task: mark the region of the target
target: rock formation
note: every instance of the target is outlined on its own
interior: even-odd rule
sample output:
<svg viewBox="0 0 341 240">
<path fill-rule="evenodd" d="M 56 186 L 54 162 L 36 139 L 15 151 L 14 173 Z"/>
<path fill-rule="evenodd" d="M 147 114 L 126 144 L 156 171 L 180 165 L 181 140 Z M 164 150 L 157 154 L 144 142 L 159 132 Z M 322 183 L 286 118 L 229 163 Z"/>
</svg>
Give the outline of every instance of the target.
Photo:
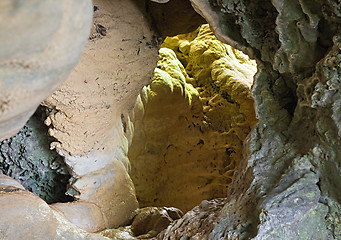
<svg viewBox="0 0 341 240">
<path fill-rule="evenodd" d="M 91 22 L 91 1 L 76 0 L 72 2 L 51 0 L 40 2 L 33 1 L 17 2 L 5 0 L 0 3 L 1 30 L 0 71 L 1 84 L 0 89 L 0 140 L 7 138 L 19 131 L 34 112 L 42 100 L 50 96 L 66 78 L 79 59 L 85 44 Z"/>
<path fill-rule="evenodd" d="M 0 142 L 0 173 L 4 174 L 17 180 L 28 190 L 32 192 L 44 200 L 49 203 L 70 201 L 74 199 L 65 195 L 66 190 L 66 186 L 70 177 L 62 156 L 58 155 L 55 151 L 50 151 L 50 143 L 54 140 L 49 138 L 47 132 L 47 127 L 42 123 L 45 115 L 42 107 L 36 113 L 16 135 Z"/>
<path fill-rule="evenodd" d="M 216 1 L 192 0 L 193 7 L 206 18 L 219 39 L 249 54 L 257 60 L 258 71 L 256 75 L 253 90 L 258 121 L 245 146 L 246 153 L 228 191 L 226 204 L 221 213 L 220 220 L 207 238 L 217 239 L 341 239 L 339 186 L 335 184 L 340 175 L 340 146 L 340 82 L 338 74 L 339 65 L 338 60 L 340 49 L 340 32 L 337 26 L 340 19 L 340 11 L 334 1 L 262 1 L 262 3 L 249 1 Z"/>
<path fill-rule="evenodd" d="M 226 189 L 242 157 L 242 144 L 255 122 L 254 104 L 250 94 L 250 88 L 256 69 L 255 62 L 249 60 L 247 56 L 227 45 L 223 44 L 215 38 L 207 25 L 203 25 L 193 33 L 176 36 L 172 38 L 166 38 L 159 53 L 159 60 L 154 73 L 153 81 L 141 91 L 131 119 L 134 126 L 134 136 L 128 153 L 128 157 L 132 166 L 131 176 L 135 186 L 140 206 L 175 206 L 187 212 L 203 200 L 226 196 Z"/>
<path fill-rule="evenodd" d="M 95 0 L 93 26 L 82 58 L 65 83 L 48 98 L 70 71 L 78 60 L 89 30 L 92 9 L 90 1 L 13 1 L 0 2 L 1 33 L 0 68 L 0 139 L 15 135 L 43 99 L 47 98 L 42 104 L 51 110 L 45 120 L 52 138 L 51 148 L 63 157 L 71 176 L 67 193 L 75 198 L 74 202 L 49 204 L 25 189 L 19 182 L 0 174 L 0 239 L 135 239 L 139 237 L 166 239 L 341 239 L 340 209 L 341 120 L 340 67 L 341 57 L 340 4 L 333 0 L 274 0 L 270 1 L 230 0 L 190 0 L 193 7 L 208 23 L 217 39 L 247 54 L 257 62 L 257 70 L 252 87 L 255 109 L 254 115 L 249 92 L 254 64 L 237 51 L 216 41 L 206 26 L 193 33 L 167 38 L 160 51 L 160 59 L 152 79 L 157 60 L 157 53 L 164 36 L 177 33 L 170 16 L 176 16 L 183 1 L 171 0 L 147 1 Z M 137 194 L 143 205 L 177 204 L 186 211 L 196 204 L 201 203 L 179 219 L 163 208 L 139 209 L 132 178 L 136 183 Z M 193 180 L 197 190 L 183 185 L 175 180 L 163 179 L 167 172 L 171 176 L 180 173 Z M 202 19 L 190 11 L 183 19 L 197 19 L 187 25 L 182 20 L 180 33 L 194 30 Z M 19 138 L 21 143 L 31 141 L 24 129 L 18 135 L 2 143 L 1 153 L 22 147 L 8 147 L 6 143 Z M 216 152 L 217 168 L 201 160 L 210 152 Z M 12 152 L 4 162 L 23 166 L 17 156 L 18 152 Z M 192 173 L 202 173 L 204 169 L 209 169 L 200 183 Z M 185 172 L 186 164 L 173 157 L 178 153 L 188 163 L 190 171 Z M 159 178 L 149 182 L 143 167 Z M 148 168 L 147 159 L 159 164 Z M 177 115 L 168 114 L 173 107 L 179 111 Z M 170 24 L 163 29 L 158 20 Z M 168 133 L 177 129 L 183 136 Z M 166 124 L 160 124 L 160 119 L 172 125 L 165 129 Z M 237 79 L 248 79 L 247 83 L 237 83 Z M 224 197 L 211 200 L 204 200 L 199 198 Z M 103 230 L 132 224 L 115 230 Z M 161 97 L 169 96 L 174 104 Z M 176 188 L 173 195 L 168 192 L 170 188 Z M 241 67 L 245 61 L 252 67 Z M 155 4 L 168 4 L 172 9 Z M 178 195 L 188 194 L 179 200 Z M 187 154 L 186 149 L 196 149 Z M 190 9 L 187 1 L 183 6 Z M 157 192 L 159 199 L 152 198 Z M 102 230 L 101 235 L 92 233 Z M 229 115 L 232 110 L 238 115 Z M 132 159 L 132 170 L 128 157 Z M 163 190 L 164 183 L 170 184 Z"/>
</svg>

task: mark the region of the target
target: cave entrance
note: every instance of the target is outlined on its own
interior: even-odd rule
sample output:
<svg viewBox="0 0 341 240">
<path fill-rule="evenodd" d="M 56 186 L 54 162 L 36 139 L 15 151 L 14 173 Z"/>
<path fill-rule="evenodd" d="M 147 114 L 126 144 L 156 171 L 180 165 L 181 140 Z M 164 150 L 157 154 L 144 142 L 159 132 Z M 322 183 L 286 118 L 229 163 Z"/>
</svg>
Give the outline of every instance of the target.
<svg viewBox="0 0 341 240">
<path fill-rule="evenodd" d="M 205 199 L 212 199 L 226 196 L 227 188 L 242 157 L 243 142 L 254 125 L 256 120 L 253 100 L 250 91 L 254 75 L 257 70 L 256 63 L 241 52 L 217 40 L 206 23 L 193 32 L 166 38 L 163 43 L 160 50 L 159 59 L 152 83 L 144 87 L 137 100 L 134 110 L 134 136 L 128 154 L 131 164 L 131 176 L 135 186 L 138 199 L 141 207 L 152 206 L 174 206 L 184 211 L 188 211 Z"/>
</svg>

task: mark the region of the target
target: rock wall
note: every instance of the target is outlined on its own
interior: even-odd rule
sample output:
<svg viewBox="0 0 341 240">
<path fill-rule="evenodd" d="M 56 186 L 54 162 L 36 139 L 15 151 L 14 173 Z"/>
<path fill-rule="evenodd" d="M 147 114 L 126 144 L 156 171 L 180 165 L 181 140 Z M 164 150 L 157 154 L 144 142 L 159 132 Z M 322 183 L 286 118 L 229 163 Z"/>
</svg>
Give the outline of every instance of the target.
<svg viewBox="0 0 341 240">
<path fill-rule="evenodd" d="M 142 90 L 135 107 L 133 114 L 130 118 L 134 125 L 134 136 L 129 151 L 128 156 L 132 166 L 131 176 L 133 180 L 140 206 L 174 206 L 186 211 L 199 204 L 202 200 L 226 196 L 227 188 L 232 179 L 233 174 L 241 159 L 243 142 L 255 123 L 254 105 L 250 93 L 253 76 L 256 71 L 256 64 L 243 54 L 227 45 L 223 44 L 215 38 L 208 25 L 204 25 L 192 33 L 166 38 L 159 52 L 159 59 L 152 83 Z"/>
<path fill-rule="evenodd" d="M 255 100 L 256 116 L 259 120 L 245 144 L 243 157 L 228 190 L 223 208 L 214 202 L 205 202 L 176 222 L 158 237 L 195 239 L 195 234 L 201 232 L 197 239 L 341 239 L 340 210 L 340 163 L 341 159 L 340 88 L 341 33 L 339 27 L 341 16 L 339 2 L 331 0 L 307 0 L 303 1 L 275 0 L 271 1 L 229 0 L 191 0 L 193 6 L 208 22 L 218 39 L 256 59 L 258 68 L 252 92 Z M 126 157 L 134 128 L 128 112 L 133 108 L 136 96 L 142 87 L 151 82 L 152 64 L 159 38 L 153 34 L 150 23 L 145 17 L 145 5 L 133 1 L 95 1 L 99 8 L 95 16 L 95 25 L 83 59 L 71 76 L 69 82 L 60 88 L 55 95 L 44 103 L 57 111 L 45 119 L 51 134 L 59 141 L 52 145 L 63 155 L 74 176 L 69 193 L 80 199 L 74 203 L 57 205 L 51 208 L 36 196 L 25 191 L 19 183 L 0 175 L 0 202 L 2 214 L 9 216 L 0 218 L 0 238 L 101 239 L 106 238 L 87 233 L 64 219 L 66 218 L 90 232 L 127 223 L 133 217 L 137 204 L 129 173 L 129 163 Z M 0 127 L 1 139 L 11 135 L 20 128 L 32 113 L 42 98 L 47 96 L 67 74 L 78 59 L 85 34 L 89 33 L 85 25 L 90 22 L 89 5 L 87 1 L 59 2 L 50 0 L 43 3 L 21 2 L 17 18 L 13 16 L 14 5 L 8 1 L 0 2 L 1 31 L 9 34 L 1 34 L 1 42 L 8 46 L 0 49 L 1 62 Z M 110 72 L 112 65 L 96 60 L 95 55 L 117 60 L 119 67 Z M 209 231 L 195 230 L 201 226 L 192 223 L 199 220 L 190 216 L 200 217 L 200 221 Z M 73 24 L 73 16 L 83 16 L 84 24 Z M 184 62 L 188 77 L 195 79 L 195 72 L 190 72 L 189 64 Z M 211 95 L 214 91 L 204 91 L 209 100 L 206 109 L 210 110 Z M 204 59 L 210 59 L 210 52 L 198 51 Z M 39 21 L 38 16 L 50 17 L 57 21 Z M 205 67 L 195 82 L 200 83 L 200 76 L 209 76 Z M 182 85 L 175 84 L 176 88 L 186 90 L 185 83 L 182 78 Z M 23 38 L 29 44 L 27 48 L 22 48 Z M 189 103 L 189 95 L 184 91 L 185 102 Z M 194 88 L 191 95 L 200 99 Z M 174 87 L 172 80 L 166 77 L 170 81 L 165 85 Z M 219 71 L 210 78 L 221 77 Z M 94 100 L 92 107 L 86 102 L 90 99 Z M 146 95 L 140 95 L 141 106 Z M 163 89 L 159 81 L 155 89 Z M 186 50 L 185 40 L 180 47 Z M 126 32 L 118 27 L 124 24 Z M 120 81 L 114 82 L 116 73 Z M 211 127 L 216 126 L 211 118 Z M 136 63 L 136 56 L 142 56 Z M 10 38 L 17 35 L 26 37 Z M 32 31 L 32 26 L 40 26 Z M 117 18 L 125 21 L 115 22 Z"/>
<path fill-rule="evenodd" d="M 39 105 L 41 101 L 50 96 L 66 78 L 79 59 L 87 39 L 91 22 L 91 1 L 64 1 L 50 0 L 39 2 L 34 0 L 30 1 L 18 2 L 5 0 L 0 2 L 0 28 L 2 33 L 0 37 L 1 48 L 0 55 L 0 141 L 17 133 L 24 125 Z"/>
<path fill-rule="evenodd" d="M 89 231 L 97 231 L 102 229 L 116 227 L 129 223 L 133 217 L 138 206 L 133 185 L 129 175 L 130 166 L 127 154 L 132 135 L 128 127 L 124 128 L 124 115 L 128 123 L 127 112 L 133 108 L 136 97 L 143 86 L 150 83 L 157 59 L 158 37 L 145 11 L 144 2 L 129 0 L 93 0 L 94 8 L 93 24 L 87 45 L 80 61 L 64 84 L 49 98 L 45 100 L 43 104 L 54 111 L 44 120 L 49 129 L 49 134 L 57 140 L 50 144 L 59 154 L 63 156 L 72 176 L 67 193 L 74 197 L 77 201 L 71 204 L 62 204 L 54 205 L 69 219 L 79 226 Z M 79 215 L 80 209 L 90 213 L 75 217 Z"/>
<path fill-rule="evenodd" d="M 66 186 L 70 177 L 63 158 L 54 151 L 50 151 L 50 143 L 54 140 L 48 137 L 47 128 L 43 123 L 44 113 L 44 109 L 40 108 L 30 119 L 24 127 L 14 136 L 0 142 L 0 173 L 4 174 L 17 180 L 25 187 L 25 189 L 34 193 L 48 203 L 71 201 L 73 198 L 65 196 Z"/>
<path fill-rule="evenodd" d="M 340 83 L 339 76 L 340 34 L 338 26 L 341 14 L 335 1 L 264 1 L 260 2 L 248 1 L 219 1 L 191 0 L 193 5 L 206 19 L 219 39 L 240 49 L 257 59 L 258 71 L 256 75 L 252 93 L 255 99 L 258 122 L 249 138 L 245 147 L 245 157 L 230 186 L 227 196 L 227 202 L 213 231 L 204 237 L 211 239 L 341 239 L 339 186 L 335 184 L 340 178 L 340 117 Z"/>
</svg>

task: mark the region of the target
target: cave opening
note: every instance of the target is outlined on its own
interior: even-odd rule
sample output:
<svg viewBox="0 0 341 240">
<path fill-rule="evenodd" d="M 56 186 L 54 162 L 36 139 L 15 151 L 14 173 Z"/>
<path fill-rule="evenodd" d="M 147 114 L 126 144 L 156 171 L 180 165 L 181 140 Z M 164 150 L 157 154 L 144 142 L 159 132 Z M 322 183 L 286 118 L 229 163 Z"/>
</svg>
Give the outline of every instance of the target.
<svg viewBox="0 0 341 240">
<path fill-rule="evenodd" d="M 94 0 L 94 22 L 82 58 L 76 66 L 87 38 L 91 23 L 92 1 L 69 1 L 23 1 L 2 5 L 4 37 L 2 41 L 4 50 L 1 54 L 0 134 L 3 140 L 18 131 L 44 97 L 51 96 L 41 104 L 53 110 L 41 119 L 39 111 L 17 135 L 0 143 L 0 171 L 20 180 L 25 187 L 50 203 L 65 201 L 51 196 L 45 191 L 55 193 L 55 181 L 62 181 L 60 194 L 64 195 L 66 183 L 75 201 L 49 205 L 2 174 L 1 201 L 0 235 L 7 239 L 106 239 L 95 233 L 112 230 L 112 239 L 231 239 L 341 239 L 340 207 L 341 125 L 341 91 L 340 87 L 341 59 L 340 7 L 333 1 L 257 1 L 195 0 L 188 1 L 176 0 Z M 193 8 L 211 24 L 218 38 L 257 58 L 257 67 L 237 51 L 215 41 L 204 25 L 193 33 L 167 38 L 160 51 L 159 61 L 152 80 L 160 37 L 171 31 L 179 33 L 188 27 L 196 26 Z M 142 208 L 146 206 L 174 206 L 186 211 L 196 205 L 192 211 L 182 214 L 165 213 L 164 208 Z M 256 117 L 250 92 L 253 73 L 259 67 L 252 93 L 256 104 Z M 49 152 L 47 161 L 38 154 Z M 65 84 L 59 85 L 74 68 Z M 40 149 L 40 139 L 47 145 Z M 44 123 L 49 127 L 40 130 Z M 67 162 L 68 169 L 60 163 Z M 132 179 L 135 184 L 139 207 Z"/>
<path fill-rule="evenodd" d="M 237 168 L 242 157 L 243 142 L 256 122 L 254 106 L 250 91 L 257 68 L 255 61 L 249 59 L 247 55 L 217 40 L 206 23 L 192 32 L 165 38 L 159 52 L 159 59 L 154 75 L 152 83 L 144 87 L 137 99 L 134 110 L 134 132 L 132 142 L 127 155 L 131 164 L 131 173 L 140 207 L 155 206 L 174 206 L 186 212 L 204 200 L 208 200 L 225 197 L 234 172 Z"/>
<path fill-rule="evenodd" d="M 141 90 L 134 108 L 133 139 L 128 154 L 131 166 L 131 174 L 140 207 L 155 206 L 173 206 L 187 212 L 202 201 L 225 197 L 229 185 L 242 157 L 243 142 L 256 122 L 253 98 L 250 91 L 253 81 L 253 77 L 257 70 L 256 63 L 241 52 L 217 40 L 206 23 L 192 32 L 166 38 L 161 46 L 158 62 L 152 82 Z M 49 204 L 60 202 L 72 202 L 74 198 L 65 194 L 70 191 L 69 183 L 76 179 L 72 178 L 62 156 L 50 149 L 52 144 L 60 141 L 47 131 L 53 129 L 53 125 L 46 123 L 48 116 L 57 114 L 50 108 L 40 106 L 23 129 L 16 135 L 0 143 L 0 166 L 1 172 L 17 180 L 28 190 L 34 193 Z M 120 114 L 124 134 L 128 134 L 129 120 L 128 115 Z M 105 110 L 111 108 L 105 105 Z"/>
</svg>

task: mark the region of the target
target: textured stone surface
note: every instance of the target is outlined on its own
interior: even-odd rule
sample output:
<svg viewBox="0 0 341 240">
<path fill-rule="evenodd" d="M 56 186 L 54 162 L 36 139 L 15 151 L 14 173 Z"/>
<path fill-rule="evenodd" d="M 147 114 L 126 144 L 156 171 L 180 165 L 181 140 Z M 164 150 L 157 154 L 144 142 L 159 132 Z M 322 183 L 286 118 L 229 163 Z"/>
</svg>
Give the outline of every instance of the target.
<svg viewBox="0 0 341 240">
<path fill-rule="evenodd" d="M 203 214 L 200 221 L 205 227 L 197 225 L 199 214 L 178 221 L 186 224 L 170 226 L 171 231 L 166 233 L 169 239 L 180 233 L 182 239 L 187 239 L 199 232 L 205 239 L 341 239 L 340 214 L 340 152 L 341 146 L 340 101 L 340 75 L 341 35 L 339 27 L 341 13 L 338 1 L 307 0 L 303 1 L 275 0 L 271 1 L 227 0 L 191 0 L 192 4 L 206 19 L 219 39 L 257 59 L 259 68 L 253 89 L 255 99 L 258 122 L 246 144 L 244 158 L 229 188 L 225 205 L 220 213 L 212 218 Z M 52 115 L 46 123 L 51 126 L 51 134 L 65 141 L 55 145 L 60 152 L 75 153 L 79 150 L 79 155 L 69 156 L 68 160 L 74 171 L 73 194 L 77 197 L 77 189 L 82 191 L 83 197 L 105 203 L 101 206 L 106 214 L 109 206 L 116 203 L 110 202 L 114 195 L 103 198 L 107 189 L 122 190 L 113 188 L 115 182 L 126 183 L 129 194 L 134 193 L 125 170 L 129 169 L 126 154 L 134 129 L 126 112 L 130 107 L 141 86 L 147 84 L 147 80 L 130 88 L 122 84 L 117 88 L 120 93 L 134 89 L 135 93 L 114 95 L 119 99 L 126 98 L 115 115 L 107 119 L 96 116 L 91 123 L 102 125 L 109 119 L 117 123 L 110 134 L 118 136 L 114 139 L 102 138 L 102 144 L 92 140 L 101 138 L 79 130 L 79 140 L 74 145 L 68 142 L 66 135 L 77 129 L 76 121 L 87 117 L 88 112 L 83 108 L 62 111 L 50 102 L 61 113 Z M 13 204 L 14 208 L 4 206 L 6 218 L 1 218 L 5 231 L 0 234 L 12 234 L 11 239 L 19 238 L 43 238 L 60 239 L 101 239 L 101 236 L 88 234 L 68 222 L 57 212 L 51 212 L 45 203 L 32 194 L 7 186 L 2 188 L 1 202 Z M 113 157 L 122 156 L 119 161 L 110 161 L 106 156 L 95 154 L 81 155 L 83 146 L 87 154 L 92 149 L 96 149 L 108 142 L 123 146 L 119 152 L 110 153 Z M 77 91 L 69 91 L 67 87 L 59 92 L 60 107 L 78 99 Z M 73 116 L 77 111 L 85 114 L 72 118 L 69 127 L 59 126 L 57 119 L 64 120 L 66 116 Z M 1 4 L 1 15 L 11 19 L 4 12 L 10 14 L 8 1 Z M 1 28 L 7 32 L 19 29 L 8 24 L 9 28 L 4 28 L 7 21 L 1 21 Z M 45 225 L 49 227 L 39 231 L 32 231 L 34 226 Z M 6 109 L 7 101 L 2 93 L 1 109 Z M 46 40 L 51 29 L 47 31 L 34 36 L 42 35 L 42 41 Z M 99 101 L 99 108 L 91 109 L 98 112 L 107 103 Z M 117 165 L 107 167 L 118 171 L 102 170 L 108 163 Z M 97 40 L 103 38 L 95 33 L 90 38 Z M 17 195 L 29 199 L 25 205 Z M 111 25 L 107 31 L 107 37 L 116 25 Z M 95 99 L 100 91 L 93 91 L 91 96 Z M 142 95 L 137 99 L 142 103 L 147 95 Z M 114 87 L 99 84 L 98 89 Z M 141 108 L 138 116 L 142 116 L 145 109 Z M 18 223 L 23 231 L 16 231 Z M 152 44 L 156 43 L 148 38 L 147 43 Z M 94 164 L 93 159 L 99 160 L 100 164 Z M 6 198 L 11 195 L 15 197 L 10 201 Z M 33 217 L 24 219 L 21 214 Z M 28 16 L 38 16 L 30 11 Z M 19 215 L 20 221 L 16 218 L 7 218 Z M 19 44 L 13 41 L 14 48 Z M 39 223 L 45 218 L 44 225 Z M 97 86 L 95 80 L 91 86 Z M 70 99 L 65 96 L 77 96 Z M 116 5 L 118 10 L 124 9 Z M 2 125 L 3 129 L 10 125 Z M 34 221 L 34 217 L 38 217 L 38 221 Z M 204 202 L 202 208 L 208 205 Z M 60 101 L 65 97 L 66 102 Z M 81 160 L 87 164 L 80 164 Z M 92 166 L 91 170 L 85 166 Z M 166 235 L 158 235 L 162 238 Z"/>
<path fill-rule="evenodd" d="M 105 224 L 105 220 L 101 211 L 95 204 L 87 202 L 78 201 L 74 201 L 66 204 L 64 203 L 57 203 L 50 205 L 53 209 L 57 211 L 67 219 L 78 227 L 89 232 L 97 232 L 102 229 Z"/>
<path fill-rule="evenodd" d="M 65 195 L 66 190 L 66 186 L 70 177 L 63 158 L 54 151 L 50 151 L 50 144 L 53 140 L 48 136 L 47 129 L 42 120 L 43 116 L 43 109 L 42 109 L 31 117 L 27 124 L 14 136 L 0 142 L 0 172 L 9 176 L 17 180 L 27 189 L 43 199 L 48 203 L 69 201 L 73 199 Z"/>
<path fill-rule="evenodd" d="M 232 183 L 227 196 L 227 203 L 223 209 L 220 219 L 210 236 L 211 239 L 340 239 L 340 200 L 337 193 L 341 191 L 335 183 L 340 177 L 340 150 L 341 140 L 339 132 L 340 120 L 339 100 L 341 96 L 339 90 L 340 86 L 339 75 L 340 33 L 337 27 L 340 21 L 340 12 L 335 2 L 331 1 L 264 1 L 260 2 L 243 1 L 210 1 L 192 0 L 193 5 L 199 9 L 220 39 L 237 47 L 257 58 L 259 70 L 255 77 L 255 84 L 253 88 L 253 95 L 255 99 L 258 122 L 248 141 L 245 158 Z"/>
<path fill-rule="evenodd" d="M 138 205 L 136 198 L 133 184 L 129 176 L 130 166 L 127 153 L 132 134 L 129 124 L 129 119 L 126 113 L 133 107 L 137 95 L 143 86 L 150 83 L 157 59 L 158 37 L 145 14 L 144 2 L 128 0 L 97 0 L 92 3 L 97 6 L 98 10 L 94 12 L 93 25 L 83 56 L 67 80 L 44 104 L 54 110 L 44 122 L 49 126 L 49 134 L 57 140 L 50 145 L 60 154 L 65 157 L 65 161 L 69 168 L 72 176 L 68 193 L 79 200 L 95 204 L 104 215 L 104 223 L 101 229 L 117 227 L 127 224 L 133 217 Z M 98 23 L 106 28 L 106 35 L 97 32 Z"/>
<path fill-rule="evenodd" d="M 3 174 L 0 174 L 0 185 L 5 186 L 10 186 L 20 189 L 25 190 L 25 188 L 17 181 L 12 178 L 7 176 Z"/>
<path fill-rule="evenodd" d="M 65 79 L 79 59 L 87 39 L 91 22 L 91 0 L 84 1 L 80 0 L 70 2 L 66 0 L 62 1 L 56 0 L 38 1 L 34 0 L 28 1 L 15 1 L 5 0 L 0 2 L 0 28 L 2 33 L 0 37 L 1 48 L 0 55 L 0 140 L 10 137 L 20 130 L 34 112 L 40 102 L 52 94 Z"/>
<path fill-rule="evenodd" d="M 35 195 L 17 186 L 17 184 L 13 179 L 11 185 L 4 185 L 4 178 L 2 174 L 0 174 L 0 205 L 1 209 L 0 220 L 0 238 L 5 240 L 9 239 L 13 240 L 26 239 L 32 239 L 67 240 L 107 240 L 109 239 L 97 234 L 90 234 L 78 228 L 68 221 L 57 212 L 53 211 L 44 201 Z M 6 183 L 10 183 L 9 179 Z"/>
<path fill-rule="evenodd" d="M 113 137 L 116 120 L 120 120 L 121 113 L 132 108 L 137 95 L 142 87 L 150 83 L 156 63 L 158 46 L 157 37 L 143 13 L 140 6 L 132 0 L 125 1 L 121 0 L 100 0 L 92 2 L 100 9 L 94 12 L 93 24 L 88 42 L 80 61 L 63 85 L 49 98 L 43 103 L 56 110 L 45 120 L 50 129 L 49 134 L 57 139 L 54 145 L 63 155 L 78 156 L 90 155 L 94 152 L 102 155 L 116 147 L 112 142 L 117 140 Z M 95 30 L 98 23 L 107 28 L 105 37 Z"/>
<path fill-rule="evenodd" d="M 134 235 L 131 229 L 131 226 L 126 226 L 128 227 L 122 227 L 115 229 L 107 229 L 100 232 L 101 235 L 109 238 L 115 240 L 137 240 L 137 239 Z"/>
<path fill-rule="evenodd" d="M 214 226 L 210 223 L 217 221 L 219 217 L 221 210 L 225 203 L 226 199 L 222 198 L 208 201 L 204 200 L 197 206 L 190 211 L 185 214 L 182 218 L 176 221 L 171 225 L 164 231 L 160 233 L 157 237 L 158 240 L 166 239 L 173 240 L 179 239 L 184 240 L 189 239 L 194 240 L 198 240 L 209 239 L 209 236 Z"/>
<path fill-rule="evenodd" d="M 132 233 L 139 239 L 146 239 L 155 237 L 163 230 L 168 227 L 169 224 L 183 216 L 183 214 L 180 209 L 165 207 L 160 208 L 154 207 L 143 208 L 138 210 L 136 215 L 131 225 Z"/>
<path fill-rule="evenodd" d="M 9 186 L 0 186 L 0 205 L 1 209 L 0 226 L 0 239 L 54 239 L 56 235 L 56 221 L 52 212 L 48 205 L 42 200 L 33 194 L 21 189 Z"/>
<path fill-rule="evenodd" d="M 140 206 L 174 206 L 186 211 L 199 204 L 202 200 L 226 196 L 226 189 L 242 157 L 242 149 L 243 141 L 256 121 L 255 117 L 253 101 L 250 95 L 250 88 L 256 68 L 255 63 L 240 52 L 222 43 L 215 38 L 207 25 L 203 25 L 195 32 L 166 39 L 162 46 L 167 47 L 160 49 L 159 61 L 151 84 L 143 89 L 139 97 L 133 114 L 130 118 L 134 125 L 134 136 L 128 154 L 132 167 L 131 175 L 135 185 Z"/>
<path fill-rule="evenodd" d="M 201 25 L 205 23 L 205 21 L 198 13 L 194 11 L 189 0 L 172 0 L 170 1 L 146 1 L 146 8 L 147 14 L 151 16 L 152 23 L 163 38 L 167 37 L 172 36 L 183 33 L 188 33 L 193 31 Z M 160 2 L 156 4 L 155 2 Z M 161 2 L 164 4 L 159 4 Z"/>
<path fill-rule="evenodd" d="M 100 232 L 101 235 L 108 237 L 115 240 L 126 240 L 149 239 L 156 239 L 155 237 L 163 230 L 167 228 L 169 224 L 183 216 L 183 213 L 178 209 L 170 207 L 145 207 L 147 208 L 138 209 L 131 225 L 114 229 L 107 229 Z"/>
</svg>

